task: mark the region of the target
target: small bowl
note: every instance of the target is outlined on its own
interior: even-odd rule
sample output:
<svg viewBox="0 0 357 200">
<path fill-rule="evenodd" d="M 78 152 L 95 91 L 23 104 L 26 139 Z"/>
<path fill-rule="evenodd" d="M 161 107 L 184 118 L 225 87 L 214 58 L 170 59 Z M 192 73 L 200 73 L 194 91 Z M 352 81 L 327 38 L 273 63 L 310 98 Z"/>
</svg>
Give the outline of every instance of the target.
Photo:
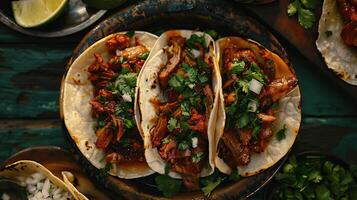
<svg viewBox="0 0 357 200">
<path fill-rule="evenodd" d="M 332 162 L 341 166 L 346 169 L 349 169 L 349 166 L 345 161 L 338 157 L 334 155 L 320 151 L 310 150 L 308 151 L 302 151 L 304 152 L 294 154 L 294 152 L 291 152 L 293 153 L 289 155 L 296 155 L 297 158 L 299 158 L 310 155 L 315 156 L 322 156 L 326 158 L 326 160 L 328 160 Z M 277 184 L 279 184 L 274 178 L 267 186 L 265 189 L 264 194 L 264 200 L 273 200 L 273 195 L 276 189 Z M 282 167 L 281 170 L 283 167 L 282 165 Z"/>
</svg>

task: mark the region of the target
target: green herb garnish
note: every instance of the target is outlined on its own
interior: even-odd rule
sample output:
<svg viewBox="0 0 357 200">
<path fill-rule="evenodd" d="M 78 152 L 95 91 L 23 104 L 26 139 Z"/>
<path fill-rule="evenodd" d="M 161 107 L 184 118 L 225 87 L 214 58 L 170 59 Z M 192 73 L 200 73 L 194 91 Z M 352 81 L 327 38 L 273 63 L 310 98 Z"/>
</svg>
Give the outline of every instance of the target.
<svg viewBox="0 0 357 200">
<path fill-rule="evenodd" d="M 286 129 L 287 129 L 285 124 L 284 124 L 282 129 L 281 129 L 276 133 L 276 137 L 278 141 L 284 140 L 283 139 L 287 136 L 285 135 Z"/>
<path fill-rule="evenodd" d="M 181 180 L 177 180 L 169 177 L 170 176 L 164 175 L 158 175 L 155 179 L 156 185 L 157 185 L 159 190 L 163 193 L 163 195 L 167 197 L 171 197 L 180 192 L 181 188 L 182 182 Z"/>
<path fill-rule="evenodd" d="M 287 12 L 289 16 L 294 16 L 296 13 L 298 16 L 298 23 L 306 29 L 310 29 L 313 25 L 313 24 L 316 20 L 316 18 L 313 12 L 313 10 L 317 8 L 321 3 L 323 1 L 319 0 L 294 0 L 288 5 Z"/>
</svg>

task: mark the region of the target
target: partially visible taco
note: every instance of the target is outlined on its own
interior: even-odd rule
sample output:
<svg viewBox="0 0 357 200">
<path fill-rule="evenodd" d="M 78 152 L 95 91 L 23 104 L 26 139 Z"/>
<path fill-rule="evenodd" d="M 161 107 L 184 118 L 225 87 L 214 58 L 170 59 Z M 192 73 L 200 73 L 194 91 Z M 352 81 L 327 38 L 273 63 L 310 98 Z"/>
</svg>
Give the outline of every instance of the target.
<svg viewBox="0 0 357 200">
<path fill-rule="evenodd" d="M 186 30 L 171 30 L 162 34 L 153 48 L 152 56 L 144 66 L 138 85 L 138 97 L 140 112 L 140 124 L 143 131 L 145 147 L 145 156 L 149 166 L 155 171 L 161 174 L 167 173 L 174 178 L 182 178 L 187 190 L 199 190 L 199 177 L 210 175 L 214 169 L 213 157 L 214 129 L 220 84 L 220 78 L 216 62 L 214 42 L 210 36 L 202 32 Z"/>
<path fill-rule="evenodd" d="M 256 42 L 238 37 L 228 37 L 220 39 L 216 42 L 217 52 L 219 60 L 220 72 L 222 79 L 222 89 L 220 94 L 220 98 L 216 128 L 215 143 L 216 154 L 215 163 L 217 168 L 224 173 L 229 174 L 234 170 L 238 170 L 238 173 L 243 176 L 250 176 L 260 172 L 270 167 L 280 160 L 290 149 L 293 144 L 298 133 L 301 119 L 300 100 L 300 94 L 296 76 L 293 70 L 277 55 L 271 52 Z"/>
<path fill-rule="evenodd" d="M 42 165 L 36 162 L 28 160 L 21 160 L 6 166 L 0 170 L 0 178 L 4 178 L 12 181 L 25 188 L 27 197 L 27 199 L 58 199 L 81 200 L 87 200 L 87 198 L 82 194 L 74 187 L 70 184 L 64 182 L 53 174 L 46 168 Z M 5 193 L 8 192 L 1 190 L 2 194 L 9 195 Z"/>
<path fill-rule="evenodd" d="M 133 32 L 121 32 L 110 35 L 100 40 L 91 46 L 80 55 L 73 63 L 70 67 L 64 81 L 62 101 L 62 113 L 64 117 L 64 121 L 70 135 L 83 155 L 98 169 L 103 169 L 113 176 L 130 179 L 146 176 L 153 173 L 146 163 L 144 153 L 144 144 L 134 118 L 135 112 L 135 103 L 136 84 L 141 68 L 149 55 L 150 51 L 157 39 L 157 36 L 146 32 L 137 31 Z"/>
<path fill-rule="evenodd" d="M 316 45 L 325 61 L 326 65 L 338 75 L 342 79 L 348 83 L 353 85 L 357 85 L 357 5 L 353 5 L 354 0 L 324 0 L 321 17 L 319 21 L 318 30 L 318 37 L 316 41 Z"/>
</svg>

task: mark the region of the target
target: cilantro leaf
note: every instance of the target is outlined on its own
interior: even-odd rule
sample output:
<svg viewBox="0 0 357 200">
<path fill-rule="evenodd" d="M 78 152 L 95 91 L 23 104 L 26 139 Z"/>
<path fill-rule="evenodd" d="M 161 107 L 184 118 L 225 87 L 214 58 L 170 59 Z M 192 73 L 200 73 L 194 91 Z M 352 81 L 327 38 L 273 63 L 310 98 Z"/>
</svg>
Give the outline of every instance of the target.
<svg viewBox="0 0 357 200">
<path fill-rule="evenodd" d="M 232 63 L 231 69 L 231 73 L 234 74 L 238 74 L 244 71 L 246 65 L 244 61 L 240 61 L 236 60 Z"/>
<path fill-rule="evenodd" d="M 214 30 L 213 29 L 209 30 L 203 31 L 212 37 L 213 39 L 217 39 L 218 33 Z"/>
<path fill-rule="evenodd" d="M 186 140 L 182 140 L 178 145 L 178 149 L 182 151 L 186 150 L 190 148 L 192 143 L 191 142 L 191 141 Z"/>
<path fill-rule="evenodd" d="M 184 80 L 183 76 L 182 76 L 178 74 L 174 74 L 172 75 L 171 75 L 169 80 L 168 82 L 170 87 L 177 92 L 181 92 L 183 91 L 185 87 Z"/>
<path fill-rule="evenodd" d="M 244 113 L 240 115 L 236 123 L 237 128 L 242 128 L 246 127 L 249 123 L 250 121 L 250 117 L 248 113 Z"/>
<path fill-rule="evenodd" d="M 199 152 L 195 154 L 192 156 L 192 161 L 193 163 L 197 163 L 201 161 L 204 157 L 204 152 Z"/>
<path fill-rule="evenodd" d="M 305 28 L 305 29 L 309 29 L 314 25 L 312 24 L 316 21 L 315 16 L 313 12 L 307 9 L 301 8 L 300 6 L 300 9 L 298 11 L 298 18 L 299 24 Z"/>
<path fill-rule="evenodd" d="M 136 123 L 134 119 L 133 118 L 131 119 L 123 119 L 125 128 L 130 129 L 136 127 Z"/>
<path fill-rule="evenodd" d="M 315 183 L 319 183 L 321 182 L 323 178 L 320 173 L 321 172 L 314 170 L 316 171 L 312 171 L 309 175 L 308 180 L 313 182 Z"/>
<path fill-rule="evenodd" d="M 283 140 L 286 136 L 285 133 L 286 129 L 287 129 L 285 124 L 284 124 L 282 129 L 281 129 L 276 133 L 276 137 L 278 141 L 279 141 Z"/>
<path fill-rule="evenodd" d="M 310 9 L 314 9 L 316 8 L 321 4 L 322 0 L 300 0 L 303 6 Z"/>
<path fill-rule="evenodd" d="M 179 193 L 181 189 L 182 181 L 171 178 L 169 176 L 165 175 L 157 175 L 159 176 L 155 177 L 155 181 L 157 185 L 159 190 L 162 192 L 165 197 L 169 197 L 173 196 L 178 193 Z"/>
<path fill-rule="evenodd" d="M 173 118 L 169 118 L 171 119 L 168 121 L 168 123 L 167 127 L 170 132 L 172 132 L 177 126 L 177 119 Z"/>
<path fill-rule="evenodd" d="M 248 93 L 249 91 L 249 82 L 244 80 L 239 80 L 237 81 L 238 85 L 238 86 L 244 93 Z"/>
<path fill-rule="evenodd" d="M 212 192 L 216 187 L 220 185 L 225 178 L 219 176 L 219 173 L 215 172 L 215 173 L 207 177 L 201 179 L 201 184 L 204 186 L 202 187 L 201 188 L 202 193 L 203 192 L 205 196 L 209 197 Z"/>
<path fill-rule="evenodd" d="M 144 60 L 146 60 L 149 55 L 149 51 L 144 52 L 143 54 L 139 55 L 139 59 Z"/>
<path fill-rule="evenodd" d="M 135 32 L 136 31 L 128 31 L 124 34 L 127 35 L 129 37 L 130 37 L 134 36 Z"/>
<path fill-rule="evenodd" d="M 294 1 L 288 5 L 287 11 L 288 15 L 288 16 L 292 16 L 296 14 L 298 10 L 299 4 L 298 5 L 298 0 L 296 0 Z"/>
<path fill-rule="evenodd" d="M 196 35 L 197 34 L 192 34 L 190 38 L 187 41 L 186 39 L 186 44 L 189 48 L 194 49 L 196 49 L 196 43 L 200 45 L 204 48 L 205 48 L 206 50 L 207 46 L 204 35 L 200 36 Z"/>
<path fill-rule="evenodd" d="M 315 192 L 317 196 L 316 196 L 318 200 L 332 200 L 331 194 L 327 187 L 324 185 L 317 185 L 315 188 Z"/>
<path fill-rule="evenodd" d="M 135 89 L 137 78 L 137 73 L 128 73 L 126 74 L 122 74 L 117 77 L 114 83 L 114 87 L 110 89 L 112 89 L 112 93 L 117 95 L 121 95 L 128 94 L 133 98 L 134 98 Z"/>
</svg>

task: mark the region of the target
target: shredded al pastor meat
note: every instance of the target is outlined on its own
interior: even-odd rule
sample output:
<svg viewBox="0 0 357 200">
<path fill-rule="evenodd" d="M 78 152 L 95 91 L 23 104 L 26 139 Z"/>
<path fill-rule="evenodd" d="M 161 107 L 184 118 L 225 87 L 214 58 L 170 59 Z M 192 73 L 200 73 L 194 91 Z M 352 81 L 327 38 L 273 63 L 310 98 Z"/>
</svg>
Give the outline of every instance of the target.
<svg viewBox="0 0 357 200">
<path fill-rule="evenodd" d="M 93 92 L 94 96 L 90 103 L 92 107 L 92 117 L 98 121 L 94 127 L 97 139 L 95 144 L 97 148 L 105 151 L 106 156 L 104 159 L 108 163 L 117 164 L 129 162 L 145 162 L 144 155 L 144 149 L 143 142 L 135 123 L 133 108 L 134 94 L 137 76 L 149 52 L 146 47 L 136 42 L 135 37 L 131 38 L 124 34 L 117 34 L 106 41 L 106 46 L 111 58 L 106 62 L 98 52 L 94 54 L 95 61 L 88 67 L 89 78 L 94 88 Z"/>
<path fill-rule="evenodd" d="M 157 112 L 159 112 L 159 116 L 155 126 L 150 130 L 152 144 L 159 149 L 160 156 L 170 164 L 171 170 L 182 175 L 184 185 L 189 190 L 198 190 L 200 173 L 204 164 L 208 158 L 208 151 L 207 126 L 210 113 L 213 105 L 214 97 L 211 85 L 211 69 L 213 69 L 213 62 L 206 62 L 209 58 L 206 52 L 207 48 L 203 36 L 193 35 L 189 39 L 179 36 L 172 36 L 168 38 L 169 47 L 163 49 L 168 56 L 168 61 L 159 73 L 158 77 L 158 81 L 163 92 L 166 97 L 165 102 L 161 102 L 157 99 L 151 99 L 151 103 L 155 106 Z"/>
<path fill-rule="evenodd" d="M 241 48 L 234 44 L 229 44 L 223 51 L 222 57 L 223 61 L 222 71 L 223 89 L 226 117 L 225 129 L 218 147 L 218 155 L 233 169 L 239 166 L 245 166 L 250 162 L 252 153 L 260 153 L 264 151 L 273 135 L 271 125 L 276 119 L 275 115 L 279 100 L 297 85 L 297 80 L 295 76 L 275 78 L 276 69 L 276 65 L 273 60 L 269 60 L 266 52 L 262 49 L 255 51 L 245 48 Z"/>
</svg>

